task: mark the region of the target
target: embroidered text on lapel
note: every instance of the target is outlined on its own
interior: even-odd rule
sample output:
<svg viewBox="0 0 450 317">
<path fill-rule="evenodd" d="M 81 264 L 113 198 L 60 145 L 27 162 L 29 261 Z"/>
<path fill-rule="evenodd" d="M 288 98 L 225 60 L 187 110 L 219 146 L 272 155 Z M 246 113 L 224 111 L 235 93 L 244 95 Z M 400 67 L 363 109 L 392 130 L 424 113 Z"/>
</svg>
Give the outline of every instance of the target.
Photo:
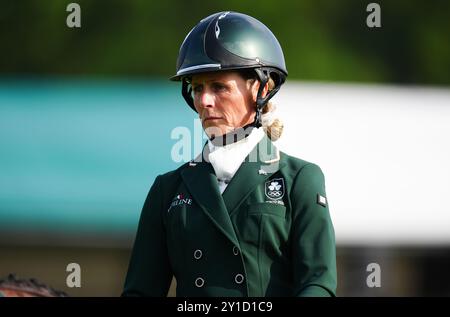
<svg viewBox="0 0 450 317">
<path fill-rule="evenodd" d="M 172 207 L 180 205 L 186 205 L 184 204 L 191 205 L 192 205 L 192 198 L 188 198 L 186 197 L 182 194 L 178 194 L 173 198 L 169 208 L 168 209 L 168 213 Z"/>
<path fill-rule="evenodd" d="M 282 178 L 275 178 L 265 182 L 265 194 L 269 199 L 274 200 L 279 200 L 283 197 L 285 192 L 285 188 L 284 179 Z"/>
</svg>

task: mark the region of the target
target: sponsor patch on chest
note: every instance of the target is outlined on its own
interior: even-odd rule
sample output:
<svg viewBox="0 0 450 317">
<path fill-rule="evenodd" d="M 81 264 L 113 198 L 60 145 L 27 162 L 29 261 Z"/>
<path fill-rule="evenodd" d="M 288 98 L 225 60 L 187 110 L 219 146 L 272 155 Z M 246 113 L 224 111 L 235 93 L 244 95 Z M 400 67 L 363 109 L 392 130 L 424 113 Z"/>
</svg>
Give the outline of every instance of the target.
<svg viewBox="0 0 450 317">
<path fill-rule="evenodd" d="M 172 200 L 172 201 L 168 209 L 168 213 L 173 207 L 177 206 L 186 205 L 192 205 L 192 198 L 189 198 L 187 197 L 183 194 L 177 194 Z"/>
<path fill-rule="evenodd" d="M 273 201 L 280 200 L 281 200 L 285 193 L 285 186 L 284 179 L 282 178 L 275 178 L 265 182 L 265 193 L 266 197 Z"/>
</svg>

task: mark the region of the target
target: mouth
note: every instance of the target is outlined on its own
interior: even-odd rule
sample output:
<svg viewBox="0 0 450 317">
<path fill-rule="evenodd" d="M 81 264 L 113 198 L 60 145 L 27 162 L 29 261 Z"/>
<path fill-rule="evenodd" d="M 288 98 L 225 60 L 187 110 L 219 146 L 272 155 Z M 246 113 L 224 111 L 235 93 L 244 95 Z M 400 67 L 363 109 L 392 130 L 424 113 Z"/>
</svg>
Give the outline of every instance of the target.
<svg viewBox="0 0 450 317">
<path fill-rule="evenodd" d="M 204 117 L 203 122 L 205 122 L 211 120 L 215 120 L 222 119 L 222 117 L 210 116 L 205 118 Z"/>
</svg>

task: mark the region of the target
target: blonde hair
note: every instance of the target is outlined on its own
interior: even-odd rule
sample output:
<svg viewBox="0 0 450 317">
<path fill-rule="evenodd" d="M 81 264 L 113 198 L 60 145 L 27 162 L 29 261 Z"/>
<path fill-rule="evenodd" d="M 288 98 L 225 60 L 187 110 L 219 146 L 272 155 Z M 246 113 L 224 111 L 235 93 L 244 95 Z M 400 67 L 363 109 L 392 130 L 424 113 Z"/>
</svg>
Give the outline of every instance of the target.
<svg viewBox="0 0 450 317">
<path fill-rule="evenodd" d="M 266 133 L 270 140 L 274 141 L 278 140 L 281 136 L 283 131 L 284 126 L 280 118 L 278 117 L 273 118 L 273 120 L 264 120 L 266 116 L 273 116 L 276 109 L 276 106 L 270 101 L 269 101 L 262 111 L 262 123 L 265 134 Z"/>
</svg>

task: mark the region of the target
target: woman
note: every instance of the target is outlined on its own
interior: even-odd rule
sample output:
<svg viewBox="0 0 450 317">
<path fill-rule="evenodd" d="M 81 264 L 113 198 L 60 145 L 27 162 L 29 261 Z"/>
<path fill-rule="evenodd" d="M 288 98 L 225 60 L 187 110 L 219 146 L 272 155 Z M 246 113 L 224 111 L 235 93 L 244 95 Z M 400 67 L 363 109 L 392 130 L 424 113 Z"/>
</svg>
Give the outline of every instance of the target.
<svg viewBox="0 0 450 317">
<path fill-rule="evenodd" d="M 336 289 L 336 273 L 334 231 L 329 214 L 323 175 L 318 166 L 278 151 L 272 142 L 281 135 L 282 125 L 273 112 L 274 108 L 269 101 L 284 82 L 287 72 L 281 47 L 271 31 L 255 18 L 235 12 L 220 12 L 205 18 L 188 34 L 181 47 L 177 64 L 177 73 L 172 79 L 182 81 L 182 95 L 193 110 L 197 112 L 209 140 L 202 153 L 194 160 L 175 170 L 157 177 L 144 204 L 125 284 L 123 295 L 166 296 L 172 277 L 177 280 L 177 296 L 334 296 Z"/>
</svg>

